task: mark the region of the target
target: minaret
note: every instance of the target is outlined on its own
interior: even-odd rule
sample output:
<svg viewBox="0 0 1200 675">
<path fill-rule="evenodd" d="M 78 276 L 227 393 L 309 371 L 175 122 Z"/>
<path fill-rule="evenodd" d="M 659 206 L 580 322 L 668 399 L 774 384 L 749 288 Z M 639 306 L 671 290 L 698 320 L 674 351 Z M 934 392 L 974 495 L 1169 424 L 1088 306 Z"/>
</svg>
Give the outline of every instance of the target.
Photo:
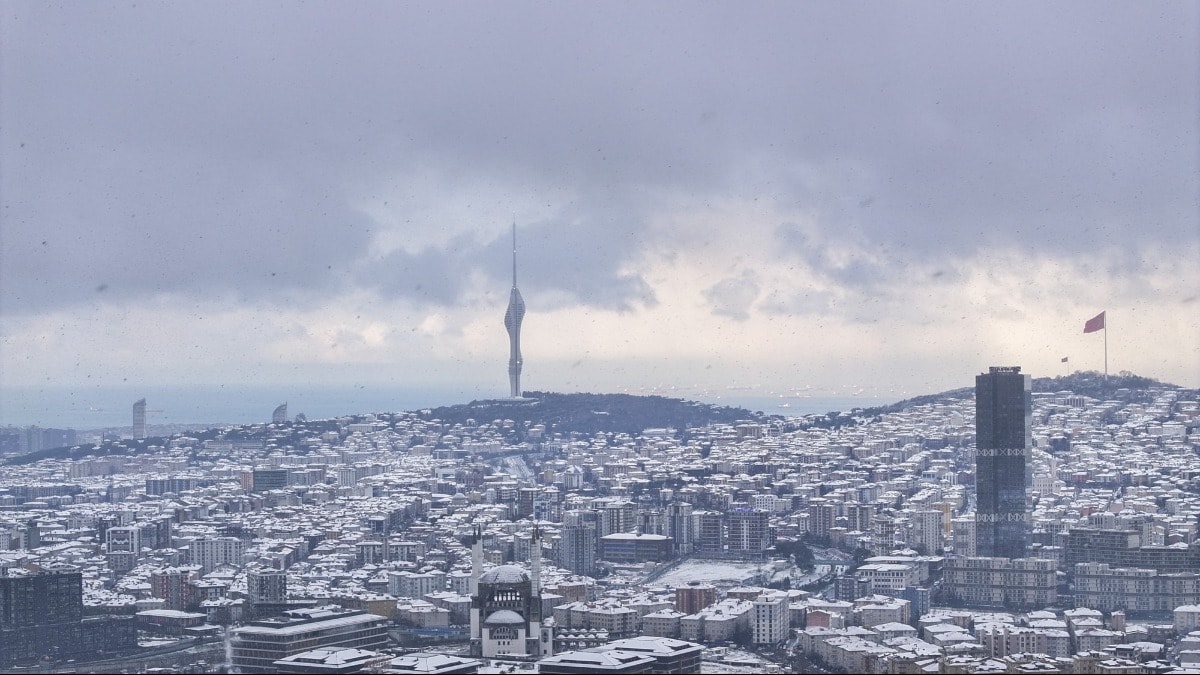
<svg viewBox="0 0 1200 675">
<path fill-rule="evenodd" d="M 540 657 L 552 655 L 552 641 L 549 637 L 549 631 L 543 629 L 542 605 L 540 581 L 540 575 L 542 551 L 542 535 L 539 525 L 535 519 L 531 540 L 531 558 L 530 562 L 531 572 L 531 590 L 530 621 L 527 645 L 527 653 L 533 656 Z"/>
<path fill-rule="evenodd" d="M 542 545 L 540 528 L 535 520 L 533 532 L 531 538 L 531 570 L 532 594 L 540 599 L 540 572 L 542 553 Z"/>
<path fill-rule="evenodd" d="M 504 321 L 510 339 L 510 356 L 508 369 L 510 384 L 510 398 L 520 398 L 522 393 L 520 383 L 520 379 L 523 362 L 520 347 L 520 331 L 525 311 L 525 305 L 517 286 L 517 279 L 515 221 L 512 227 L 513 249 L 513 283 L 510 295 L 510 299 Z"/>
<path fill-rule="evenodd" d="M 481 626 L 479 589 L 478 585 L 482 567 L 483 548 L 483 539 L 481 526 L 476 525 L 474 539 L 472 546 L 472 568 L 469 588 L 472 599 L 470 614 L 471 641 L 475 641 L 481 639 Z"/>
</svg>

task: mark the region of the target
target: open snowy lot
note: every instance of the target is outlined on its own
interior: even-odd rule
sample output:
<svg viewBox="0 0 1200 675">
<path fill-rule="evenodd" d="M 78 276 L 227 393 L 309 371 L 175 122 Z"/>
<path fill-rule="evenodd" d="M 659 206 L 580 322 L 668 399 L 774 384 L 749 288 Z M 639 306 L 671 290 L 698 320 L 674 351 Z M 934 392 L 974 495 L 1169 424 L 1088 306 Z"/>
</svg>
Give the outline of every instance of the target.
<svg viewBox="0 0 1200 675">
<path fill-rule="evenodd" d="M 735 584 L 746 583 L 769 568 L 764 564 L 755 562 L 688 560 L 655 580 L 654 584 L 668 587 L 684 585 L 693 581 L 716 584 L 724 583 Z"/>
</svg>

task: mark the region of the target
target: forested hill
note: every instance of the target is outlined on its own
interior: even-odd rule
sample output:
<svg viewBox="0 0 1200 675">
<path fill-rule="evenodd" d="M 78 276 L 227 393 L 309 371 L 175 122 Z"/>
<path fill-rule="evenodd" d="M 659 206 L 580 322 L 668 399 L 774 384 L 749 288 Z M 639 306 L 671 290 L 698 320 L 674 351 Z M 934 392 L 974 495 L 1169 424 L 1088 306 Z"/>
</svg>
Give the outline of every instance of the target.
<svg viewBox="0 0 1200 675">
<path fill-rule="evenodd" d="M 766 419 L 762 414 L 739 408 L 720 406 L 665 397 L 621 394 L 557 393 L 532 391 L 524 394 L 531 401 L 481 400 L 466 404 L 436 408 L 422 412 L 422 417 L 450 423 L 465 423 L 469 418 L 481 423 L 498 419 L 511 419 L 521 428 L 527 423 L 544 424 L 548 433 L 579 433 L 618 432 L 636 434 L 646 429 L 670 427 L 679 431 L 708 424 Z"/>
<path fill-rule="evenodd" d="M 1067 391 L 1097 399 L 1139 399 L 1145 397 L 1150 389 L 1179 389 L 1179 386 L 1140 376 L 1124 371 L 1106 376 L 1099 371 L 1077 371 L 1069 375 L 1052 377 L 1034 377 L 1031 382 L 1033 393 Z M 916 405 L 927 404 L 946 399 L 964 399 L 973 396 L 974 387 L 965 387 L 935 394 L 923 395 L 866 411 L 871 414 L 899 411 Z"/>
<path fill-rule="evenodd" d="M 1105 377 L 1104 373 L 1096 371 L 1077 371 L 1069 375 L 1050 378 L 1032 378 L 1032 388 L 1034 392 L 1047 392 L 1070 391 L 1074 393 L 1099 399 L 1136 396 L 1151 389 L 1180 389 L 1178 385 L 1167 383 L 1133 374 L 1125 371 Z"/>
</svg>

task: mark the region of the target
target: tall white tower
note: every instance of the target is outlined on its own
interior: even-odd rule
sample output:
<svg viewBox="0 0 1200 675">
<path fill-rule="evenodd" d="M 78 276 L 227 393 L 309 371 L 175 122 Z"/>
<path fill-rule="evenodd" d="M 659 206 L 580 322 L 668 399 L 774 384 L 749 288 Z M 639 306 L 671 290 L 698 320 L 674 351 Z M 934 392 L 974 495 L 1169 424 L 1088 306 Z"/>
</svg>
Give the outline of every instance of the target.
<svg viewBox="0 0 1200 675">
<path fill-rule="evenodd" d="M 520 346 L 520 334 L 521 326 L 526 309 L 525 304 L 517 286 L 517 278 L 515 222 L 512 227 L 513 251 L 513 283 L 510 295 L 510 299 L 504 321 L 509 336 L 510 346 L 510 356 L 508 369 L 510 385 L 510 397 L 515 398 L 520 398 L 522 394 L 520 379 L 523 362 Z"/>
</svg>

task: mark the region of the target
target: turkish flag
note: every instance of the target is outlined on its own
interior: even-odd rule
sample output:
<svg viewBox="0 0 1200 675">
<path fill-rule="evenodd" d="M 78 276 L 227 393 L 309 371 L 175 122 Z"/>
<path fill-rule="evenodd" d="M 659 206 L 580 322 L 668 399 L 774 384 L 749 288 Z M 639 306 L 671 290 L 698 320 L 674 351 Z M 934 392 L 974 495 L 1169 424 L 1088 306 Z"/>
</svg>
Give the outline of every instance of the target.
<svg viewBox="0 0 1200 675">
<path fill-rule="evenodd" d="M 1105 313 L 1103 310 L 1101 313 L 1087 321 L 1084 327 L 1084 333 L 1090 333 L 1105 329 Z"/>
</svg>

